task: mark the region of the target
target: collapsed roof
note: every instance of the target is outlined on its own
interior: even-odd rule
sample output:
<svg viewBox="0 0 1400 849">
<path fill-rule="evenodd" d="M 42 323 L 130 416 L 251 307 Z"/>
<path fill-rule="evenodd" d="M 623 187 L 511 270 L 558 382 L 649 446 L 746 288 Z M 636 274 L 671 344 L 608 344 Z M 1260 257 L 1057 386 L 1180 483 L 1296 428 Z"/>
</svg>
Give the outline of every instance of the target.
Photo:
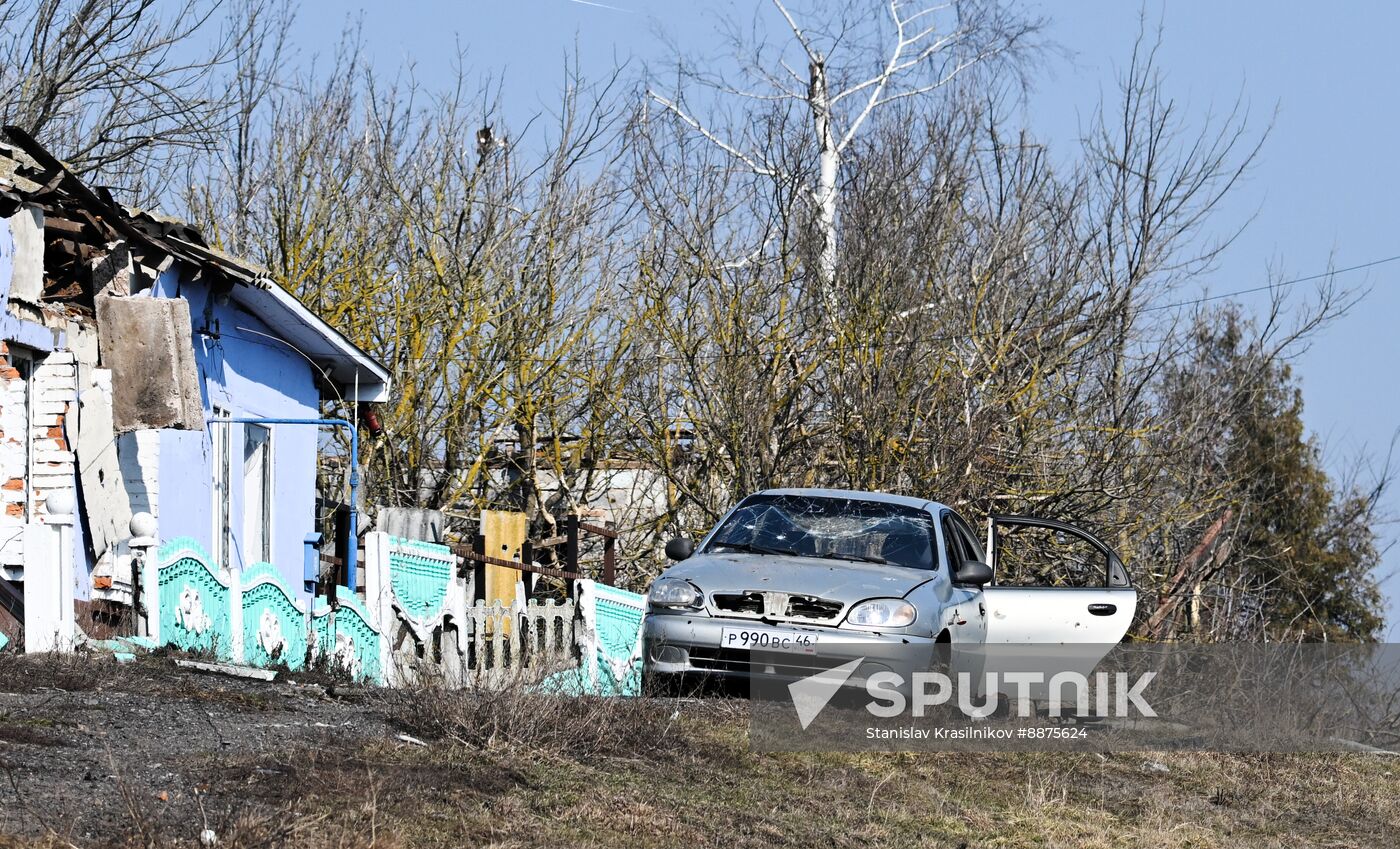
<svg viewBox="0 0 1400 849">
<path fill-rule="evenodd" d="M 87 313 L 94 308 L 95 287 L 91 281 L 103 274 L 102 265 L 116 245 L 125 245 L 132 255 L 134 279 L 129 284 L 133 293 L 152 284 L 156 275 L 178 261 L 196 282 L 203 282 L 225 291 L 233 302 L 259 318 L 289 344 L 306 356 L 320 370 L 322 398 L 372 402 L 387 400 L 390 378 L 388 370 L 276 283 L 265 269 L 211 247 L 198 229 L 185 222 L 118 204 L 105 189 L 90 187 L 23 130 L 6 126 L 0 148 L 0 217 L 8 218 L 27 205 L 45 212 L 44 285 L 34 303 L 12 303 L 12 309 L 30 308 L 38 319 L 57 311 Z"/>
</svg>

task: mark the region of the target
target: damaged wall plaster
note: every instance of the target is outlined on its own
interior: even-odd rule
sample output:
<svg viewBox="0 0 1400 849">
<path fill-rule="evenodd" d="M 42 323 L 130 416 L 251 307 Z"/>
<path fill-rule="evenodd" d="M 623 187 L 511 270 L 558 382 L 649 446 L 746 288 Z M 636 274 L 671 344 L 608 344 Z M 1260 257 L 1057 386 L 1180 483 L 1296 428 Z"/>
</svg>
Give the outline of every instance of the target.
<svg viewBox="0 0 1400 849">
<path fill-rule="evenodd" d="M 100 560 L 120 541 L 127 538 L 132 511 L 121 468 L 113 429 L 112 406 L 113 389 L 112 372 L 106 369 L 93 369 L 85 372 L 85 382 L 79 394 L 80 412 L 77 445 L 77 461 L 90 542 L 94 555 Z"/>
<path fill-rule="evenodd" d="M 42 292 L 45 244 L 44 237 L 44 214 L 39 208 L 25 205 L 7 220 L 13 241 L 12 275 L 9 284 L 9 294 L 11 302 L 17 300 L 32 306 L 38 306 Z"/>
<path fill-rule="evenodd" d="M 112 421 L 117 433 L 150 428 L 204 429 L 202 402 L 192 342 L 192 329 L 189 305 L 185 299 L 101 296 L 95 298 L 101 363 L 113 373 Z"/>
<path fill-rule="evenodd" d="M 23 529 L 27 519 L 24 505 L 28 472 L 28 446 L 26 440 L 26 430 L 28 425 L 27 387 L 19 371 L 10 364 L 8 346 L 0 343 L 0 448 L 0 504 L 4 505 L 0 510 L 0 564 L 20 567 L 23 563 Z"/>
</svg>

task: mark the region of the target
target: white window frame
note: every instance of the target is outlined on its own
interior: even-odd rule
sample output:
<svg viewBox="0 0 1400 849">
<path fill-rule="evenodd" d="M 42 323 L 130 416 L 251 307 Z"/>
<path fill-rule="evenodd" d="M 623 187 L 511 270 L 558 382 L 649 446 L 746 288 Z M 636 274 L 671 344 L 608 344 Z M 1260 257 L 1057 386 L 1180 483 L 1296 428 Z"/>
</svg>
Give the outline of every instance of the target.
<svg viewBox="0 0 1400 849">
<path fill-rule="evenodd" d="M 231 446 L 230 431 L 232 423 L 215 420 L 210 427 L 211 451 L 212 546 L 211 553 L 215 566 L 221 568 L 231 565 L 230 559 L 231 545 Z M 214 405 L 212 412 L 212 419 L 226 419 L 232 417 L 229 410 Z"/>
<path fill-rule="evenodd" d="M 273 495 L 275 484 L 275 429 L 268 425 L 247 422 L 243 426 L 243 461 L 242 467 L 243 497 L 243 559 L 245 567 L 256 562 L 271 562 L 273 549 L 275 514 L 273 507 Z M 261 547 L 255 550 L 252 546 L 253 540 L 248 539 L 250 512 L 248 455 L 249 437 L 256 431 L 264 432 L 261 491 L 262 534 Z"/>
</svg>

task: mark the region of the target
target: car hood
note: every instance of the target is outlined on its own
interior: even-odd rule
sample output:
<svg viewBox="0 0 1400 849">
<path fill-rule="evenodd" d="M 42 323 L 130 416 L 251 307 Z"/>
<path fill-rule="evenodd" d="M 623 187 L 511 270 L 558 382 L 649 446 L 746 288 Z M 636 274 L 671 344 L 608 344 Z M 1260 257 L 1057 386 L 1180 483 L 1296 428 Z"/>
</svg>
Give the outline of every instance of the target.
<svg viewBox="0 0 1400 849">
<path fill-rule="evenodd" d="M 902 597 L 919 585 L 931 580 L 936 573 L 928 570 L 822 558 L 743 553 L 699 554 L 665 570 L 664 576 L 689 580 L 707 594 L 719 591 L 762 591 L 809 595 L 849 604 L 876 597 Z"/>
</svg>

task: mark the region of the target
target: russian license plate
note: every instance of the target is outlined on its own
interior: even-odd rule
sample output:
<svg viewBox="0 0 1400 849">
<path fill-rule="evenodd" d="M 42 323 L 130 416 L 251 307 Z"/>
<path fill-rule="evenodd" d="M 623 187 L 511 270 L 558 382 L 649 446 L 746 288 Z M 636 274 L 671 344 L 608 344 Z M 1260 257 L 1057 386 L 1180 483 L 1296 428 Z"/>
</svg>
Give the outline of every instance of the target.
<svg viewBox="0 0 1400 849">
<path fill-rule="evenodd" d="M 721 648 L 814 653 L 818 642 L 818 635 L 812 632 L 764 627 L 742 628 L 732 628 L 726 627 L 721 630 L 720 644 Z"/>
</svg>

